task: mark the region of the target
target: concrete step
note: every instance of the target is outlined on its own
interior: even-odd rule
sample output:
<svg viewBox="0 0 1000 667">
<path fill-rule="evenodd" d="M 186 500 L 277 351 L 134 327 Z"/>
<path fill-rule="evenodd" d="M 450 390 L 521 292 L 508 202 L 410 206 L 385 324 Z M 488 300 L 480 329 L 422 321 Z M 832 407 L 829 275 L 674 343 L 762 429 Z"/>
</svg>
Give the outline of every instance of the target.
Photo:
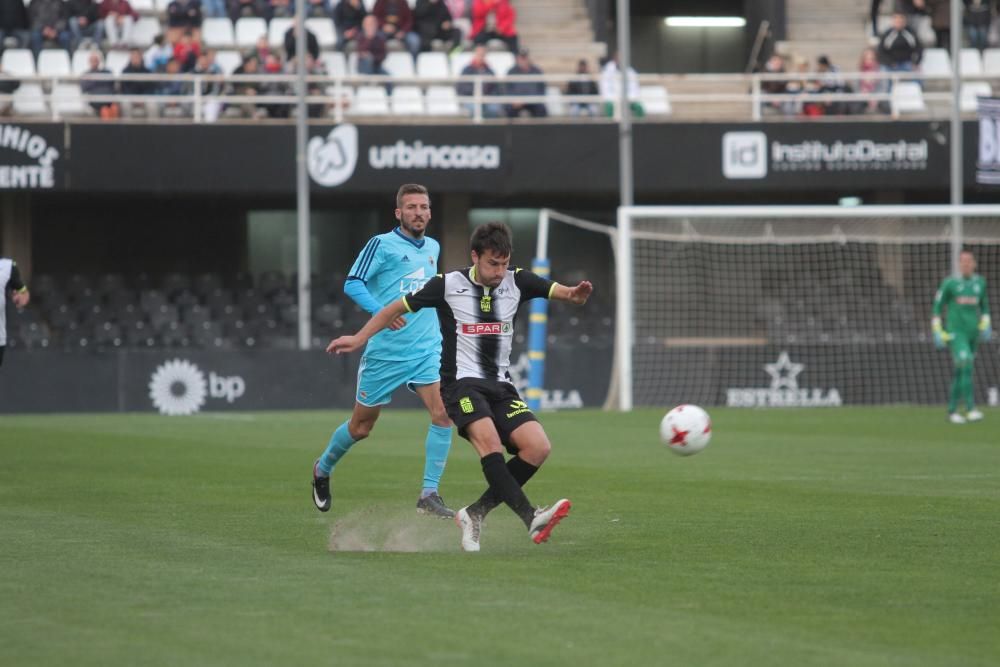
<svg viewBox="0 0 1000 667">
<path fill-rule="evenodd" d="M 568 8 L 539 6 L 532 5 L 522 10 L 518 9 L 517 18 L 518 28 L 529 23 L 545 22 L 550 25 L 558 24 L 566 21 L 589 20 L 589 16 L 582 6 Z"/>
</svg>

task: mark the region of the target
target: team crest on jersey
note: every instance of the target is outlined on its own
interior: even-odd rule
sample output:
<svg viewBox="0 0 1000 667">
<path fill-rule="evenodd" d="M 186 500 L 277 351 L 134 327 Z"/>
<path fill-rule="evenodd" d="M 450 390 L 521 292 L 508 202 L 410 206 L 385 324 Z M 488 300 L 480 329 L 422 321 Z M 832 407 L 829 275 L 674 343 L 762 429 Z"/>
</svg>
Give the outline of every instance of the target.
<svg viewBox="0 0 1000 667">
<path fill-rule="evenodd" d="M 482 296 L 480 302 L 480 308 L 482 312 L 487 313 L 491 312 L 492 308 L 492 298 L 489 296 Z"/>
</svg>

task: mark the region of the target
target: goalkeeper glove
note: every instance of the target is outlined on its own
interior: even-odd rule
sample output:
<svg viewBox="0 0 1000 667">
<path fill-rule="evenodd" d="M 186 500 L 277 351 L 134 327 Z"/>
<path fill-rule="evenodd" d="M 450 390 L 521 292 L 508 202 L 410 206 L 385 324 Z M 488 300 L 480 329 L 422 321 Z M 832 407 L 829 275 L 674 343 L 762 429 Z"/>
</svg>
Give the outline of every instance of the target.
<svg viewBox="0 0 1000 667">
<path fill-rule="evenodd" d="M 981 318 L 979 323 L 980 339 L 985 342 L 990 341 L 992 336 L 991 320 L 989 315 L 983 315 Z"/>
<path fill-rule="evenodd" d="M 943 329 L 940 317 L 935 317 L 932 321 L 932 329 L 934 344 L 937 349 L 943 349 L 953 336 Z"/>
</svg>

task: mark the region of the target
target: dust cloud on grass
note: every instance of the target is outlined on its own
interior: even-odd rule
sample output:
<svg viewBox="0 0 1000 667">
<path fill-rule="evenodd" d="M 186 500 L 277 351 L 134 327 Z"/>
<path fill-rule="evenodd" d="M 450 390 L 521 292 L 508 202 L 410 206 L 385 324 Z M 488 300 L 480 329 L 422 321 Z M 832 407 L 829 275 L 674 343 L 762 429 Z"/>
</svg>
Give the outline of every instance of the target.
<svg viewBox="0 0 1000 667">
<path fill-rule="evenodd" d="M 387 509 L 383 507 L 370 507 L 353 512 L 337 519 L 330 529 L 328 548 L 330 552 L 439 552 L 460 550 L 460 531 L 452 520 L 419 515 L 413 510 Z"/>
</svg>

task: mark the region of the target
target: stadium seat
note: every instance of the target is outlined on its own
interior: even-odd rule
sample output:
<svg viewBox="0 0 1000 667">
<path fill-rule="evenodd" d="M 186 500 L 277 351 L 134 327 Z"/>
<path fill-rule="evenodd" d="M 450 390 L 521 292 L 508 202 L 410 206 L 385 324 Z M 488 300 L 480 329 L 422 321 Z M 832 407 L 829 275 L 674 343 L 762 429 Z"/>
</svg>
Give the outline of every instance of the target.
<svg viewBox="0 0 1000 667">
<path fill-rule="evenodd" d="M 446 54 L 439 52 L 421 52 L 417 57 L 415 73 L 417 77 L 423 79 L 448 78 L 450 75 L 448 58 Z"/>
<path fill-rule="evenodd" d="M 128 51 L 120 50 L 111 50 L 107 52 L 105 59 L 105 65 L 108 70 L 116 75 L 120 75 L 129 63 L 130 55 Z"/>
<path fill-rule="evenodd" d="M 367 13 L 371 13 L 373 11 L 376 1 L 377 0 L 363 0 L 363 5 Z"/>
<path fill-rule="evenodd" d="M 397 115 L 421 115 L 425 113 L 423 94 L 418 86 L 399 85 L 394 87 L 390 99 L 393 113 Z"/>
<path fill-rule="evenodd" d="M 339 51 L 333 51 L 331 52 L 321 52 L 320 57 L 328 76 L 335 78 L 345 76 L 347 72 L 347 65 L 345 57 L 343 53 Z"/>
<path fill-rule="evenodd" d="M 240 17 L 235 24 L 235 40 L 238 48 L 250 48 L 254 46 L 261 35 L 267 35 L 267 23 L 263 18 L 255 17 Z"/>
<path fill-rule="evenodd" d="M 305 24 L 307 29 L 316 35 L 317 41 L 321 50 L 333 49 L 336 45 L 337 40 L 336 33 L 332 19 L 323 17 L 306 18 Z"/>
<path fill-rule="evenodd" d="M 154 0 L 155 9 L 157 13 L 164 14 L 167 12 L 168 7 L 171 0 Z"/>
<path fill-rule="evenodd" d="M 667 90 L 664 86 L 642 86 L 640 89 L 640 101 L 646 114 L 651 115 L 670 115 L 672 112 Z"/>
<path fill-rule="evenodd" d="M 30 49 L 10 48 L 5 50 L 0 58 L 0 69 L 5 73 L 16 76 L 34 76 L 36 72 L 34 55 Z"/>
<path fill-rule="evenodd" d="M 380 115 L 389 113 L 388 96 L 384 87 L 380 86 L 359 86 L 354 97 L 354 103 L 351 109 L 353 113 L 371 115 Z"/>
<path fill-rule="evenodd" d="M 222 17 L 220 18 L 204 18 L 202 25 L 202 40 L 208 48 L 224 49 L 232 48 L 235 44 L 235 37 L 232 22 L 227 18 Z"/>
<path fill-rule="evenodd" d="M 268 27 L 268 40 L 270 47 L 283 52 L 284 42 L 284 37 L 287 30 L 293 26 L 293 18 L 277 17 L 270 20 Z"/>
<path fill-rule="evenodd" d="M 347 70 L 346 68 L 347 75 L 352 76 L 357 75 L 357 54 L 355 51 L 351 51 L 347 56 L 346 61 Z"/>
<path fill-rule="evenodd" d="M 510 51 L 502 51 L 498 52 L 492 51 L 486 54 L 485 58 L 486 62 L 495 75 L 499 77 L 505 77 L 509 71 L 515 65 L 515 57 Z"/>
<path fill-rule="evenodd" d="M 563 100 L 562 92 L 558 86 L 552 85 L 547 85 L 545 92 L 546 99 L 545 104 L 547 111 L 550 116 L 563 116 L 566 112 Z"/>
<path fill-rule="evenodd" d="M 892 93 L 894 107 L 901 113 L 916 113 L 923 112 L 927 109 L 920 84 L 916 82 L 907 81 L 895 83 Z"/>
<path fill-rule="evenodd" d="M 943 48 L 930 48 L 925 50 L 920 64 L 920 68 L 923 73 L 930 76 L 943 75 L 950 75 L 951 71 L 951 62 L 949 54 L 947 50 Z"/>
<path fill-rule="evenodd" d="M 68 53 L 62 49 L 44 49 L 39 52 L 37 64 L 37 73 L 41 76 L 50 76 L 59 77 L 71 75 L 71 65 Z"/>
<path fill-rule="evenodd" d="M 131 0 L 130 5 L 135 11 L 141 15 L 151 15 L 156 13 L 156 9 L 154 0 Z"/>
<path fill-rule="evenodd" d="M 407 52 L 388 52 L 383 63 L 383 67 L 389 75 L 401 80 L 413 79 L 415 75 L 414 65 L 412 56 Z"/>
<path fill-rule="evenodd" d="M 975 112 L 978 108 L 978 97 L 992 97 L 992 88 L 988 82 L 966 82 L 962 84 L 960 103 L 960 109 L 964 112 Z"/>
<path fill-rule="evenodd" d="M 983 72 L 988 76 L 1000 76 L 1000 48 L 990 48 L 983 51 Z"/>
<path fill-rule="evenodd" d="M 471 60 L 473 55 L 471 51 L 469 52 L 456 52 L 449 55 L 451 75 L 456 77 L 461 75 L 462 71 Z"/>
<path fill-rule="evenodd" d="M 16 115 L 44 115 L 50 112 L 44 98 L 44 93 L 40 84 L 30 83 L 22 83 L 13 94 L 13 110 Z"/>
<path fill-rule="evenodd" d="M 72 72 L 74 76 L 79 76 L 89 71 L 90 71 L 89 57 L 90 59 L 91 49 L 79 49 L 73 53 L 72 60 Z M 103 54 L 101 59 L 103 64 Z"/>
<path fill-rule="evenodd" d="M 455 89 L 451 86 L 439 85 L 433 85 L 428 87 L 426 97 L 426 107 L 427 113 L 432 115 L 451 116 L 460 115 L 460 110 Z"/>
<path fill-rule="evenodd" d="M 134 24 L 132 35 L 132 46 L 140 48 L 146 48 L 152 45 L 154 38 L 161 33 L 161 28 L 160 21 L 154 17 L 142 17 Z"/>
<path fill-rule="evenodd" d="M 53 112 L 63 116 L 82 116 L 93 115 L 92 107 L 85 103 L 81 90 L 80 85 L 75 83 L 63 83 L 54 85 L 52 90 L 51 101 Z"/>
<path fill-rule="evenodd" d="M 961 58 L 960 62 L 961 72 L 963 76 L 981 76 L 983 73 L 983 61 L 979 50 L 974 48 L 963 48 L 961 51 Z"/>
<path fill-rule="evenodd" d="M 217 50 L 215 60 L 225 75 L 230 76 L 242 63 L 242 56 L 238 51 L 234 50 Z"/>
</svg>

